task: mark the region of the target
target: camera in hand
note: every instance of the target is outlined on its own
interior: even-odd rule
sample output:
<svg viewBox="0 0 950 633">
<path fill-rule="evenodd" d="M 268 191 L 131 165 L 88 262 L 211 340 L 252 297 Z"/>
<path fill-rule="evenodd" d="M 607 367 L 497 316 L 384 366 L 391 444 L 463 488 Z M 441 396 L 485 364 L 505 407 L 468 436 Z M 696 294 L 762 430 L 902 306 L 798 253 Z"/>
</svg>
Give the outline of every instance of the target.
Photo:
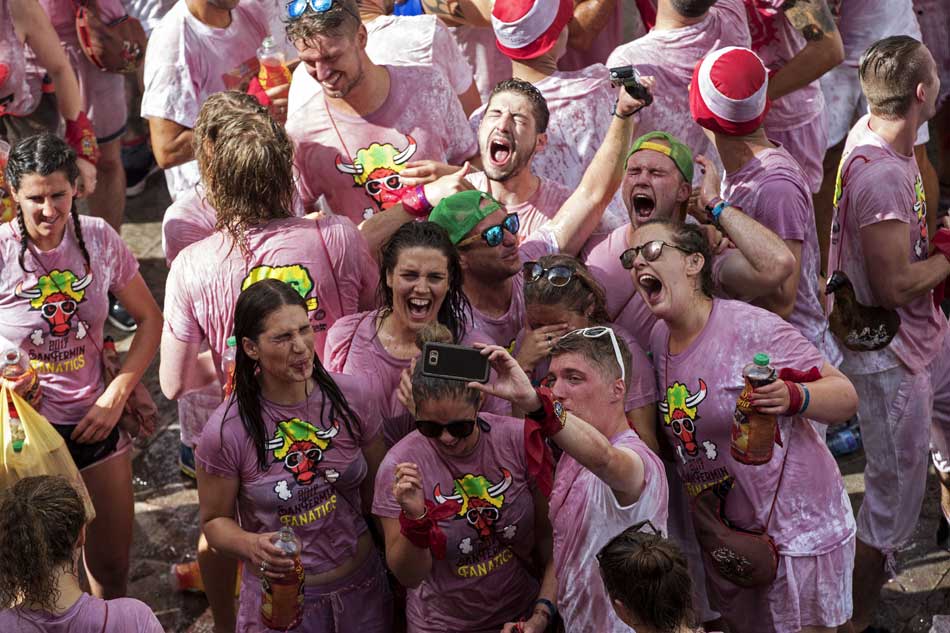
<svg viewBox="0 0 950 633">
<path fill-rule="evenodd" d="M 469 347 L 444 343 L 432 342 L 426 342 L 423 349 L 423 375 L 467 382 L 473 381 L 484 383 L 488 381 L 490 368 L 487 356 L 483 355 L 479 350 Z"/>
<path fill-rule="evenodd" d="M 643 101 L 645 105 L 651 105 L 653 98 L 649 91 L 640 83 L 640 75 L 636 68 L 628 65 L 609 69 L 611 83 L 615 85 L 623 85 L 629 95 L 635 99 Z"/>
</svg>

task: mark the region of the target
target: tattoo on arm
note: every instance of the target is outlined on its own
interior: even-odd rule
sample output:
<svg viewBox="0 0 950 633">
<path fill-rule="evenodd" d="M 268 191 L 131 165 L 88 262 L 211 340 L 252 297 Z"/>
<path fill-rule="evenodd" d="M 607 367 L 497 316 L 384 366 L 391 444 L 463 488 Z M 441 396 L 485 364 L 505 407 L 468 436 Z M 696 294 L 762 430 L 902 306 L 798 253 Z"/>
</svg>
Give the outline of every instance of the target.
<svg viewBox="0 0 950 633">
<path fill-rule="evenodd" d="M 826 0 L 787 0 L 781 8 L 794 27 L 801 32 L 807 41 L 814 41 L 821 40 L 826 34 L 836 32 L 836 25 Z"/>
<path fill-rule="evenodd" d="M 426 13 L 440 17 L 446 17 L 453 18 L 457 20 L 464 20 L 465 17 L 458 0 L 421 0 Z"/>
</svg>

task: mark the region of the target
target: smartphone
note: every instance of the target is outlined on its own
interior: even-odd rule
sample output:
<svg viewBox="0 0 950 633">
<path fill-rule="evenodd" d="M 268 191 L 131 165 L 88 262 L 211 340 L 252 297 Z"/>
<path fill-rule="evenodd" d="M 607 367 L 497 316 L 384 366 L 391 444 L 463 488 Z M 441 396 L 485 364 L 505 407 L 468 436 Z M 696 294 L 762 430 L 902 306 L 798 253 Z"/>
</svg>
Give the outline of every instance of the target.
<svg viewBox="0 0 950 633">
<path fill-rule="evenodd" d="M 488 381 L 490 368 L 487 356 L 482 355 L 480 351 L 470 347 L 444 343 L 429 342 L 424 344 L 423 353 L 423 375 L 468 382 L 472 381 L 484 383 Z"/>
<path fill-rule="evenodd" d="M 630 96 L 634 98 L 645 102 L 646 105 L 650 105 L 654 99 L 650 93 L 640 82 L 640 75 L 636 68 L 632 66 L 623 66 L 609 69 L 611 83 L 615 85 L 623 85 Z"/>
</svg>

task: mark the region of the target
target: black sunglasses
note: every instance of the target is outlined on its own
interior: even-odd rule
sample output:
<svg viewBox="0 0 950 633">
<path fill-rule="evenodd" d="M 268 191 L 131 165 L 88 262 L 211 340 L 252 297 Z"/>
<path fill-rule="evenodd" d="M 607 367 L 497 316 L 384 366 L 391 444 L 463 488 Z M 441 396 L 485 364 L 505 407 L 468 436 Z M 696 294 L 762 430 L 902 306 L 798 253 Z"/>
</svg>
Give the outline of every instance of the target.
<svg viewBox="0 0 950 633">
<path fill-rule="evenodd" d="M 513 235 L 517 235 L 520 228 L 520 220 L 517 212 L 506 216 L 502 223 L 488 227 L 478 235 L 474 235 L 462 241 L 456 246 L 460 248 L 478 240 L 482 239 L 487 243 L 489 247 L 496 247 L 502 243 L 504 238 L 504 231 L 506 230 Z"/>
<path fill-rule="evenodd" d="M 527 283 L 535 283 L 544 276 L 552 286 L 559 287 L 565 286 L 573 279 L 574 272 L 570 267 L 562 265 L 556 265 L 549 268 L 545 268 L 538 262 L 525 262 L 523 269 L 525 279 Z"/>
<path fill-rule="evenodd" d="M 423 420 L 415 420 L 416 429 L 424 436 L 430 438 L 437 438 L 441 436 L 443 430 L 447 430 L 451 436 L 461 439 L 469 436 L 473 433 L 476 422 L 473 418 L 469 420 L 458 420 L 445 423 Z"/>
<path fill-rule="evenodd" d="M 663 248 L 667 246 L 678 250 L 686 254 L 690 254 L 692 252 L 678 246 L 659 240 L 653 240 L 640 246 L 633 247 L 629 248 L 622 253 L 619 258 L 624 269 L 630 270 L 634 268 L 634 263 L 637 256 L 642 253 L 644 260 L 648 262 L 656 261 L 662 254 Z"/>
</svg>

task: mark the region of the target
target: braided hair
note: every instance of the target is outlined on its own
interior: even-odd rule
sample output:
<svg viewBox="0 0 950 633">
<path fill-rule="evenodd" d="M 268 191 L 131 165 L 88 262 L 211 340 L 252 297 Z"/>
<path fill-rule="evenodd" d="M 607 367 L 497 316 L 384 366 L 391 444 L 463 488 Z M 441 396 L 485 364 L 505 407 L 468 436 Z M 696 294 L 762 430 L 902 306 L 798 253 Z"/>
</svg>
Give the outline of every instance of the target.
<svg viewBox="0 0 950 633">
<path fill-rule="evenodd" d="M 246 338 L 255 341 L 259 339 L 268 317 L 283 306 L 298 306 L 307 311 L 306 303 L 299 293 L 289 285 L 276 279 L 266 279 L 253 284 L 240 294 L 235 308 L 234 335 L 237 340 L 233 396 L 229 399 L 228 408 L 236 403 L 243 426 L 254 444 L 260 469 L 265 471 L 269 465 L 266 454 L 267 430 L 262 416 L 261 389 L 257 376 L 258 364 L 245 353 L 241 341 Z M 323 396 L 319 418 L 321 423 L 341 421 L 352 437 L 354 426 L 361 429 L 361 421 L 356 412 L 352 409 L 336 383 L 315 354 L 313 377 Z"/>
<path fill-rule="evenodd" d="M 24 177 L 29 175 L 48 176 L 61 171 L 73 187 L 76 183 L 79 176 L 76 153 L 61 138 L 48 133 L 26 137 L 14 146 L 10 152 L 5 170 L 5 179 L 14 190 L 18 190 Z M 20 249 L 18 260 L 21 270 L 29 273 L 25 265 L 25 256 L 29 242 L 29 235 L 21 209 L 18 204 L 17 222 L 20 235 Z M 82 233 L 76 200 L 73 198 L 70 211 L 76 239 L 86 264 L 90 267 L 90 258 Z"/>
</svg>

